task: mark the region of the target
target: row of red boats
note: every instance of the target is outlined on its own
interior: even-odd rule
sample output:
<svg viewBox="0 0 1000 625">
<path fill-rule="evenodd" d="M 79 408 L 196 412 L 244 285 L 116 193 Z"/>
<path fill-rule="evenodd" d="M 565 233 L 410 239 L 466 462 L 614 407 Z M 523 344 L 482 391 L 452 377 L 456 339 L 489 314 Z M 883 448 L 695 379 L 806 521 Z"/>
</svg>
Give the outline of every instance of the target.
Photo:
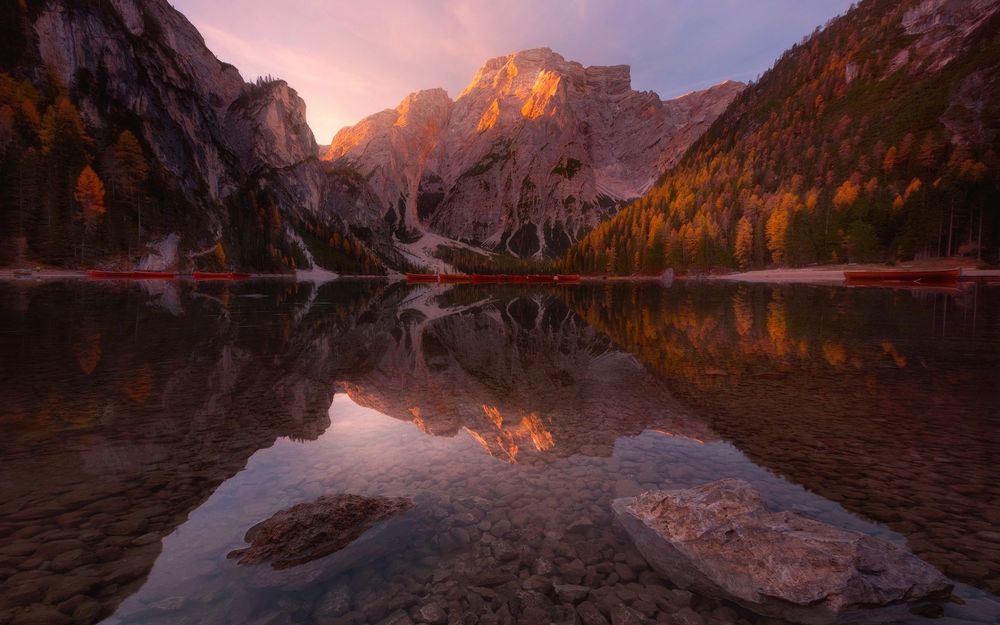
<svg viewBox="0 0 1000 625">
<path fill-rule="evenodd" d="M 423 283 L 458 283 L 462 282 L 485 283 L 579 283 L 582 277 L 578 274 L 535 274 L 527 275 L 493 274 L 430 274 L 408 273 L 406 277 L 408 282 Z"/>
<path fill-rule="evenodd" d="M 242 272 L 202 272 L 182 273 L 166 271 L 119 271 L 91 270 L 87 272 L 88 278 L 97 279 L 153 280 L 168 280 L 188 278 L 195 280 L 239 280 L 251 278 L 251 274 Z"/>
</svg>

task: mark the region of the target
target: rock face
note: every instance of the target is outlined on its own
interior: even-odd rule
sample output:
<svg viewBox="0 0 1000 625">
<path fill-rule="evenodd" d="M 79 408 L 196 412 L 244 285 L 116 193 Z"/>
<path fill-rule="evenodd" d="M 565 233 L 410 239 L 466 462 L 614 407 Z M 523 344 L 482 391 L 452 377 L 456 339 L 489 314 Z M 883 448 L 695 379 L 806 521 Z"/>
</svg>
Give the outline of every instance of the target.
<svg viewBox="0 0 1000 625">
<path fill-rule="evenodd" d="M 367 237 L 388 240 L 388 230 L 368 188 L 350 173 L 320 162 L 314 137 L 306 122 L 306 104 L 285 81 L 269 79 L 246 83 L 237 69 L 216 59 L 192 24 L 164 0 L 112 0 L 106 3 L 79 3 L 57 0 L 25 14 L 26 27 L 35 41 L 12 73 L 42 84 L 51 75 L 66 87 L 93 136 L 116 136 L 124 127 L 135 131 L 178 198 L 173 222 L 188 249 L 204 249 L 215 244 L 234 225 L 231 210 L 246 210 L 250 193 L 268 192 L 285 218 L 288 246 L 302 246 L 291 222 L 365 231 Z M 169 234 L 149 232 L 145 238 Z"/>
<path fill-rule="evenodd" d="M 411 94 L 396 109 L 383 111 L 337 133 L 323 158 L 355 168 L 372 182 L 387 222 L 394 225 L 398 239 L 409 240 L 428 229 L 451 238 L 523 256 L 561 253 L 585 231 L 616 211 L 623 201 L 640 196 L 666 168 L 670 168 L 745 86 L 731 81 L 665 102 L 654 93 L 631 90 L 629 66 L 585 67 L 543 47 L 489 60 L 454 102 L 440 88 Z"/>
<path fill-rule="evenodd" d="M 313 502 L 298 504 L 277 513 L 246 531 L 245 540 L 251 545 L 247 548 L 236 550 L 228 554 L 229 559 L 236 559 L 239 564 L 257 564 L 268 563 L 276 570 L 289 568 L 312 561 L 344 548 L 376 524 L 411 508 L 413 503 L 407 498 L 365 497 L 348 494 L 323 495 Z"/>
<path fill-rule="evenodd" d="M 793 512 L 768 512 L 758 492 L 741 479 L 725 479 L 687 490 L 645 492 L 634 498 L 615 499 L 611 507 L 649 563 L 680 586 L 730 599 L 760 614 L 813 625 L 887 618 L 887 612 L 905 610 L 909 601 L 947 597 L 952 587 L 943 575 L 904 548 L 870 536 L 833 527 Z"/>
</svg>

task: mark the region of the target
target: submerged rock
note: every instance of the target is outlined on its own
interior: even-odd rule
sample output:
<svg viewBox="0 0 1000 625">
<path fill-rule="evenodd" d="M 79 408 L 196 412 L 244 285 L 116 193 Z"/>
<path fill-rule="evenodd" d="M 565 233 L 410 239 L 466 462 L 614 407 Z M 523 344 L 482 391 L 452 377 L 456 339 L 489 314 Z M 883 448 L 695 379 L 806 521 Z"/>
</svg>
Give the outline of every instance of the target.
<svg viewBox="0 0 1000 625">
<path fill-rule="evenodd" d="M 636 497 L 613 500 L 612 508 L 639 549 L 652 566 L 679 586 L 730 599 L 760 614 L 813 625 L 887 618 L 887 611 L 905 612 L 908 603 L 922 599 L 947 598 L 952 586 L 941 573 L 903 547 L 867 535 L 834 527 L 793 512 L 769 512 L 759 493 L 743 480 L 725 479 L 687 490 L 645 492 Z"/>
<path fill-rule="evenodd" d="M 298 504 L 280 511 L 249 529 L 244 536 L 250 547 L 233 551 L 227 555 L 241 564 L 257 564 L 269 562 L 274 569 L 284 569 L 308 562 L 330 554 L 346 546 L 375 524 L 412 507 L 412 502 L 408 498 L 365 497 L 348 494 L 323 495 L 313 502 Z"/>
</svg>

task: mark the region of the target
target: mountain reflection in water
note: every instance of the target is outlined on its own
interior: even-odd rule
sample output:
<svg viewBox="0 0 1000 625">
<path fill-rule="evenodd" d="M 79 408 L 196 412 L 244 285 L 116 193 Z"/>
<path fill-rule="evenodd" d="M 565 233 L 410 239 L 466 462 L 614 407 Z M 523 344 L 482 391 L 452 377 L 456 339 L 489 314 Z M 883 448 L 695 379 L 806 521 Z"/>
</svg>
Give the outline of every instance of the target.
<svg viewBox="0 0 1000 625">
<path fill-rule="evenodd" d="M 53 608 L 79 622 L 94 622 L 114 612 L 115 622 L 372 622 L 433 597 L 448 609 L 518 613 L 525 601 L 505 598 L 504 584 L 541 570 L 615 593 L 636 584 L 661 585 L 610 518 L 609 500 L 642 489 L 687 486 L 735 474 L 754 482 L 775 505 L 798 508 L 833 523 L 906 541 L 917 553 L 968 586 L 959 587 L 968 604 L 945 608 L 952 617 L 987 623 L 999 613 L 994 595 L 1000 575 L 999 499 L 993 473 L 1000 395 L 992 380 L 1000 358 L 1000 292 L 990 289 L 924 297 L 906 292 L 802 287 L 679 285 L 672 289 L 630 285 L 562 287 L 423 287 L 345 282 L 324 285 L 254 282 L 229 285 L 166 283 L 149 292 L 129 284 L 0 285 L 0 429 L 0 619 Z M 278 510 L 329 492 L 413 497 L 419 514 L 406 539 L 377 562 L 305 585 L 278 580 L 263 589 L 224 558 L 250 526 Z M 711 623 L 729 615 L 712 598 L 696 597 L 692 607 Z M 349 597 L 344 611 L 329 606 L 342 595 Z M 495 588 L 484 599 L 468 588 Z"/>
</svg>

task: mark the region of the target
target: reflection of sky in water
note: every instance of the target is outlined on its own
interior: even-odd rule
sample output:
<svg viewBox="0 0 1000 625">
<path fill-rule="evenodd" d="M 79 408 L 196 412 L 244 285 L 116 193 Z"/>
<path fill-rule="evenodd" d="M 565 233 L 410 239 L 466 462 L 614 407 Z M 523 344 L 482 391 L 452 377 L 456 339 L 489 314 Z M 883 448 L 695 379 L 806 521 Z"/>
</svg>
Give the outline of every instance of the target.
<svg viewBox="0 0 1000 625">
<path fill-rule="evenodd" d="M 996 422 L 1000 289 L 971 289 L 952 295 L 866 289 L 679 284 L 668 290 L 646 285 L 582 285 L 569 289 L 459 287 L 426 289 L 353 282 L 312 285 L 261 282 L 226 285 L 173 285 L 161 292 L 86 283 L 38 286 L 21 292 L 0 283 L 0 473 L 14 478 L 0 481 L 0 543 L 14 542 L 19 555 L 0 554 L 0 571 L 48 575 L 45 584 L 71 583 L 81 573 L 101 579 L 86 595 L 132 623 L 309 623 L 325 589 L 347 584 L 357 602 L 373 605 L 370 589 L 401 586 L 421 602 L 447 577 L 461 589 L 479 582 L 472 568 L 499 569 L 490 541 L 499 536 L 530 553 L 507 563 L 511 582 L 531 568 L 534 550 L 570 551 L 593 567 L 610 567 L 630 546 L 610 514 L 610 500 L 643 489 L 685 487 L 732 475 L 750 479 L 777 508 L 797 508 L 832 523 L 902 540 L 934 566 L 988 590 L 1000 582 L 997 552 Z M 402 545 L 389 545 L 380 560 L 334 576 L 336 554 L 316 562 L 330 577 L 292 589 L 250 583 L 249 570 L 225 559 L 251 525 L 295 503 L 337 492 L 411 496 L 418 504 Z M 83 540 L 89 549 L 64 574 L 38 569 L 34 551 L 60 539 Z M 948 616 L 992 623 L 1000 610 L 983 591 L 962 587 L 967 607 L 947 606 Z M 374 606 L 358 622 L 378 622 L 392 607 Z M 621 588 L 604 569 L 592 584 Z M 7 590 L 21 588 L 5 580 L 0 595 L 0 622 Z"/>
<path fill-rule="evenodd" d="M 221 485 L 205 503 L 192 512 L 188 520 L 163 540 L 163 550 L 144 586 L 121 605 L 115 617 L 139 623 L 181 603 L 183 613 L 212 619 L 201 611 L 204 599 L 246 590 L 246 600 L 274 601 L 281 589 L 263 592 L 244 588 L 243 568 L 224 558 L 229 551 L 244 546 L 243 531 L 279 510 L 333 492 L 412 497 L 420 508 L 440 497 L 483 497 L 489 505 L 505 505 L 497 493 L 498 485 L 522 499 L 540 502 L 524 518 L 526 522 L 552 528 L 567 527 L 583 505 L 592 511 L 594 524 L 615 524 L 610 514 L 601 514 L 604 501 L 618 494 L 617 489 L 643 487 L 677 488 L 737 475 L 756 485 L 773 507 L 797 509 L 828 522 L 902 542 L 900 535 L 858 518 L 837 505 L 754 465 L 731 444 L 719 441 L 704 443 L 648 428 L 638 436 L 618 439 L 611 458 L 575 456 L 532 465 L 512 464 L 489 456 L 469 432 L 463 430 L 451 438 L 423 434 L 416 426 L 355 404 L 346 394 L 336 394 L 330 407 L 331 426 L 316 441 L 298 442 L 283 438 L 252 456 L 245 469 Z M 595 494 L 589 490 L 589 480 L 613 486 L 608 493 Z M 330 585 L 328 580 L 305 590 L 305 595 L 318 595 Z M 413 528 L 415 533 L 436 533 L 432 519 L 427 525 Z M 406 558 L 405 551 L 388 557 Z M 554 494 L 558 506 L 550 506 Z"/>
</svg>

